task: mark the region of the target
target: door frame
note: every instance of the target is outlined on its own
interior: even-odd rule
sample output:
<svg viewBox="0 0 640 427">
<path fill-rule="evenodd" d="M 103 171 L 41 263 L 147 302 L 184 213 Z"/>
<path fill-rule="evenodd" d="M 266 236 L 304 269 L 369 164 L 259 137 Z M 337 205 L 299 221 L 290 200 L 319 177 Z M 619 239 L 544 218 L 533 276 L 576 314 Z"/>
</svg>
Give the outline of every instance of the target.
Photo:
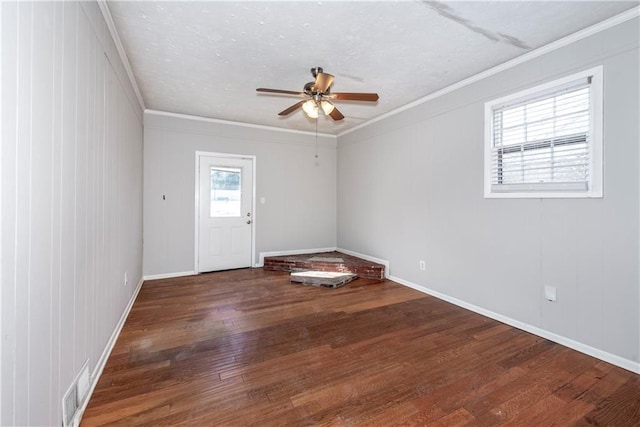
<svg viewBox="0 0 640 427">
<path fill-rule="evenodd" d="M 200 151 L 195 151 L 195 166 L 194 171 L 195 181 L 194 185 L 195 199 L 195 203 L 194 216 L 195 220 L 194 235 L 194 271 L 196 274 L 200 273 L 199 268 L 199 239 L 200 217 L 199 213 L 200 203 L 200 157 L 215 157 L 229 159 L 238 159 L 251 160 L 252 166 L 252 197 L 251 216 L 252 220 L 251 227 L 251 263 L 250 267 L 256 267 L 255 247 L 256 223 L 256 155 L 247 155 L 224 153 Z"/>
</svg>

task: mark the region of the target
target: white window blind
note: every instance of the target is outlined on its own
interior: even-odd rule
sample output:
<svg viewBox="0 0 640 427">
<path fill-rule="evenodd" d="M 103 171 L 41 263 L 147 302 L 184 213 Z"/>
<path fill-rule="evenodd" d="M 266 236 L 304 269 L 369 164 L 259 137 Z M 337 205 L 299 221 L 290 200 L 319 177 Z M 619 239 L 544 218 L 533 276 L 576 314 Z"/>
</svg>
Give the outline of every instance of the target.
<svg viewBox="0 0 640 427">
<path fill-rule="evenodd" d="M 585 198 L 602 197 L 603 147 L 602 129 L 603 111 L 603 67 L 599 66 L 511 94 L 485 103 L 484 193 L 487 198 L 564 198 Z"/>
<path fill-rule="evenodd" d="M 588 191 L 590 172 L 590 83 L 591 77 L 545 94 L 521 101 L 493 107 L 493 141 L 491 179 L 492 191 Z"/>
</svg>

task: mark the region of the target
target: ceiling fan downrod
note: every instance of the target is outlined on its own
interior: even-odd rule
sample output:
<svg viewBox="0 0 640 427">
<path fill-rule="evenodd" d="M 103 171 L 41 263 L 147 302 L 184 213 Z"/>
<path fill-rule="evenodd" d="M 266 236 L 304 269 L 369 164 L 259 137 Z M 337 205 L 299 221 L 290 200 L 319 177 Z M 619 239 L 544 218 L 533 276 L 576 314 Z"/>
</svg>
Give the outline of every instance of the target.
<svg viewBox="0 0 640 427">
<path fill-rule="evenodd" d="M 318 67 L 311 68 L 310 70 L 313 77 L 316 78 L 319 73 L 323 73 L 323 68 L 318 66 Z"/>
</svg>

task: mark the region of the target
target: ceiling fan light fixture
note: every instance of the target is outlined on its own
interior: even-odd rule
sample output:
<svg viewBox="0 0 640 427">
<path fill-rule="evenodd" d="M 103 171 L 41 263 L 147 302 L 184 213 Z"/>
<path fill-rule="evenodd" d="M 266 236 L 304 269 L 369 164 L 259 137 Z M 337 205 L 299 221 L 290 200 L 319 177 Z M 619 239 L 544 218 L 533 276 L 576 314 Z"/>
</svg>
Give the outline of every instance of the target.
<svg viewBox="0 0 640 427">
<path fill-rule="evenodd" d="M 315 101 L 316 100 L 307 100 L 302 106 L 303 111 L 307 114 L 307 116 L 314 119 L 318 118 L 318 107 Z"/>
<path fill-rule="evenodd" d="M 331 102 L 324 100 L 322 100 L 321 103 L 321 107 L 325 114 L 326 115 L 330 115 L 333 111 L 335 107 Z"/>
</svg>

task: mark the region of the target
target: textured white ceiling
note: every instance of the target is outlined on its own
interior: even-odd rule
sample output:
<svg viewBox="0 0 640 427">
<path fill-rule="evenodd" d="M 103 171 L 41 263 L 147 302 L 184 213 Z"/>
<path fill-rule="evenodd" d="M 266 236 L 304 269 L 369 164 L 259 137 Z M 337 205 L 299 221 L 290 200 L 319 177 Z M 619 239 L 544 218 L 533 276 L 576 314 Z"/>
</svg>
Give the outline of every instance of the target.
<svg viewBox="0 0 640 427">
<path fill-rule="evenodd" d="M 300 110 L 284 118 L 277 116 L 278 112 L 295 103 L 299 98 L 255 93 L 257 87 L 302 91 L 304 83 L 314 80 L 308 69 L 318 66 L 336 77 L 332 92 L 377 92 L 380 96 L 378 103 L 335 102 L 346 117 L 341 123 L 321 115 L 317 128 L 322 133 L 337 134 L 487 69 L 636 6 L 639 2 L 591 1 L 547 2 L 479 1 L 410 1 L 342 2 L 328 1 L 249 2 L 243 1 L 203 2 L 110 2 L 108 4 L 147 108 L 156 110 L 307 131 L 315 130 L 315 121 L 308 118 Z"/>
</svg>

